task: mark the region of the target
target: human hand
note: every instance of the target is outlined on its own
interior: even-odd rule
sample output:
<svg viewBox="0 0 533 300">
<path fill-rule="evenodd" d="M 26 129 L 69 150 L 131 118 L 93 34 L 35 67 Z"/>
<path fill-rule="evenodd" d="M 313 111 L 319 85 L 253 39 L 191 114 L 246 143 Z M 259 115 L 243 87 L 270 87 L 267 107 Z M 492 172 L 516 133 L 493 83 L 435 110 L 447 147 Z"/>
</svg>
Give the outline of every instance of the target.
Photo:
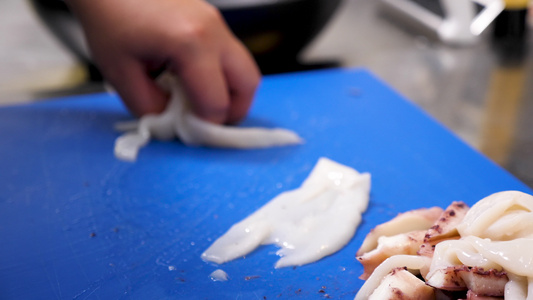
<svg viewBox="0 0 533 300">
<path fill-rule="evenodd" d="M 150 1 L 136 0 L 66 0 L 82 23 L 93 58 L 103 75 L 114 87 L 130 111 L 138 116 L 150 113 L 159 113 L 166 107 L 168 95 L 157 86 L 150 74 L 165 69 L 175 74 L 180 78 L 194 113 L 203 119 L 215 123 L 235 123 L 242 119 L 247 113 L 260 80 L 260 74 L 257 66 L 248 51 L 233 35 L 225 23 L 218 10 L 203 0 L 154 0 Z"/>
</svg>

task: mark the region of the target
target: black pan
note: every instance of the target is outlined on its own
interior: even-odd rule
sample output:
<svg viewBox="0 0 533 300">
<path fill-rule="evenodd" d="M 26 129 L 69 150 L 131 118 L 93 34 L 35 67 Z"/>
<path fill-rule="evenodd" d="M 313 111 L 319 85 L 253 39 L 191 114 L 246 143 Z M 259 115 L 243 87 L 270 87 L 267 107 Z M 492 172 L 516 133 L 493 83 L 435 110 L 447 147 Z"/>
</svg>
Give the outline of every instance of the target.
<svg viewBox="0 0 533 300">
<path fill-rule="evenodd" d="M 220 10 L 229 26 L 235 34 L 249 49 L 258 63 L 263 74 L 295 71 L 314 67 L 299 63 L 298 56 L 303 49 L 311 42 L 330 19 L 342 0 L 211 0 L 210 2 Z M 61 42 L 81 60 L 89 65 L 93 78 L 99 78 L 98 71 L 93 65 L 83 40 L 81 29 L 75 19 L 70 13 L 65 3 L 61 0 L 30 0 L 37 14 L 43 22 Z"/>
</svg>

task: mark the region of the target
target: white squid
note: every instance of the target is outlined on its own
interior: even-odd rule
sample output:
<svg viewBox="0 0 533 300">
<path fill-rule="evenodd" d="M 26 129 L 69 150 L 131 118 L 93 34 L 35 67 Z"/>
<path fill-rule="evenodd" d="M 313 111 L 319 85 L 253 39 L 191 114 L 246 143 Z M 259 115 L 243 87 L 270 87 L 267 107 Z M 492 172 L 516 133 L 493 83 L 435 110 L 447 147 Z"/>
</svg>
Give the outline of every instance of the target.
<svg viewBox="0 0 533 300">
<path fill-rule="evenodd" d="M 301 144 L 303 140 L 294 132 L 286 129 L 276 128 L 272 129 L 253 127 L 247 128 L 219 125 L 204 121 L 194 115 L 190 108 L 180 85 L 176 78 L 166 74 L 160 78 L 159 82 L 162 87 L 170 92 L 171 98 L 165 111 L 158 115 L 148 115 L 141 117 L 138 122 L 126 122 L 117 124 L 116 129 L 127 132 L 116 139 L 114 149 L 115 157 L 127 161 L 135 161 L 139 150 L 149 142 L 152 137 L 161 140 L 170 140 L 177 137 L 187 146 L 200 146 L 245 149 Z"/>
</svg>

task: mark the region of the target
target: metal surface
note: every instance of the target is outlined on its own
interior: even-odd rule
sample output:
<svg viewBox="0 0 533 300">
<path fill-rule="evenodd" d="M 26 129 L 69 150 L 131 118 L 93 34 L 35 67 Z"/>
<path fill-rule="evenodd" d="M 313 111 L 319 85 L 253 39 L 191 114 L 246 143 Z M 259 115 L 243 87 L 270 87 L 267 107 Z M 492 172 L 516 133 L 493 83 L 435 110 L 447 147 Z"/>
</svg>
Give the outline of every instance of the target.
<svg viewBox="0 0 533 300">
<path fill-rule="evenodd" d="M 501 0 L 480 0 L 476 1 L 466 0 L 426 0 L 422 2 L 430 7 L 426 7 L 412 0 L 381 0 L 384 9 L 390 10 L 389 15 L 402 18 L 404 22 L 414 23 L 418 26 L 426 27 L 426 29 L 431 31 L 438 36 L 440 40 L 446 43 L 454 45 L 469 45 L 476 42 L 479 36 L 495 19 L 504 10 L 504 2 Z M 479 12 L 476 11 L 479 5 Z"/>
<path fill-rule="evenodd" d="M 244 125 L 280 126 L 296 130 L 307 142 L 301 146 L 245 151 L 185 147 L 178 142 L 153 142 L 141 151 L 137 162 L 132 164 L 115 159 L 112 151 L 114 139 L 120 134 L 112 130 L 114 122 L 131 118 L 114 95 L 98 94 L 42 102 L 24 106 L 0 108 L 0 187 L 0 294 L 3 299 L 325 299 L 325 292 L 333 299 L 352 299 L 363 282 L 358 277 L 364 269 L 353 257 L 371 228 L 406 210 L 434 205 L 444 207 L 457 199 L 471 204 L 493 192 L 510 189 L 532 193 L 531 189 L 463 143 L 420 110 L 388 88 L 384 83 L 363 70 L 332 70 L 266 77 L 251 113 Z M 274 269 L 276 247 L 261 247 L 246 257 L 219 266 L 204 262 L 199 258 L 202 252 L 234 223 L 247 216 L 279 193 L 298 187 L 321 155 L 372 175 L 370 203 L 357 233 L 342 250 L 315 263 L 295 268 Z M 225 270 L 231 278 L 226 282 L 213 282 L 208 275 L 218 268 Z"/>
</svg>

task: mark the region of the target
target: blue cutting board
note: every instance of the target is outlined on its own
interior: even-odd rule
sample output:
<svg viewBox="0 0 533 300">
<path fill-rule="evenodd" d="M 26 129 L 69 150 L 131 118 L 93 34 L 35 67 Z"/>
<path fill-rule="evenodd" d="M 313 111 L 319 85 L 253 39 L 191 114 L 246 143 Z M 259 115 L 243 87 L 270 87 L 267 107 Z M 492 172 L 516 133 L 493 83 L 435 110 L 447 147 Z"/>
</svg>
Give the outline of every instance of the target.
<svg viewBox="0 0 533 300">
<path fill-rule="evenodd" d="M 119 134 L 112 129 L 114 124 L 131 118 L 115 95 L 105 94 L 71 97 L 0 109 L 0 299 L 322 299 L 326 294 L 333 299 L 352 299 L 364 281 L 357 279 L 363 269 L 353 257 L 369 229 L 399 213 L 414 208 L 436 206 L 446 207 L 451 201 L 462 200 L 470 204 L 494 192 L 513 189 L 532 193 L 529 188 L 470 147 L 367 71 L 359 69 L 335 69 L 264 77 L 249 117 L 242 126 L 284 127 L 297 131 L 306 141 L 305 145 L 259 150 L 226 150 L 184 147 L 180 142 L 152 142 L 140 152 L 137 163 L 118 161 L 113 155 L 114 140 Z M 244 258 L 219 266 L 200 260 L 201 253 L 233 224 L 244 218 L 280 193 L 298 187 L 321 155 L 373 175 L 370 204 L 356 235 L 343 250 L 312 264 L 294 268 L 274 269 L 276 258 L 274 246 L 264 246 Z M 231 278 L 226 282 L 213 282 L 208 275 L 217 268 L 225 270 Z"/>
</svg>

